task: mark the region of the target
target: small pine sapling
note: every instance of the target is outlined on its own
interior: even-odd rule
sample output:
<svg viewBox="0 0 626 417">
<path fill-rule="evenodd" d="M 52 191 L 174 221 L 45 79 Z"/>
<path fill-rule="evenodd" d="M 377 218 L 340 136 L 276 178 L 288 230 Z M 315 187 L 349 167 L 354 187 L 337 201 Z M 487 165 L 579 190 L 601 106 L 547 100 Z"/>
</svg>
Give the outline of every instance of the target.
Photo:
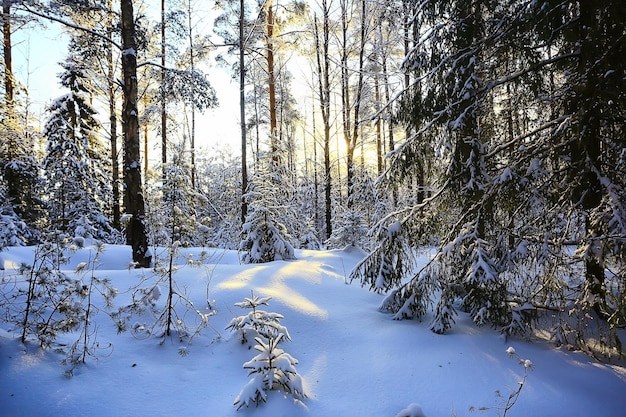
<svg viewBox="0 0 626 417">
<path fill-rule="evenodd" d="M 81 310 L 75 302 L 78 297 L 76 282 L 61 271 L 60 266 L 67 261 L 64 254 L 64 239 L 58 238 L 59 243 L 44 243 L 35 247 L 33 265 L 21 264 L 15 286 L 19 288 L 14 294 L 8 306 L 10 320 L 16 323 L 20 329 L 22 343 L 26 342 L 30 336 L 35 336 L 42 348 L 48 348 L 54 343 L 58 334 L 72 331 L 80 321 Z M 25 282 L 21 282 L 20 278 L 25 278 Z"/>
<path fill-rule="evenodd" d="M 94 298 L 98 293 L 103 298 L 107 309 L 112 308 L 112 301 L 118 292 L 111 284 L 109 280 L 97 277 L 95 273 L 95 269 L 99 262 L 99 256 L 104 251 L 104 246 L 101 242 L 96 242 L 96 253 L 93 259 L 89 259 L 89 261 L 78 264 L 75 271 L 77 275 L 84 275 L 82 279 L 76 281 L 76 287 L 80 300 L 82 311 L 80 326 L 80 333 L 78 338 L 71 346 L 66 357 L 62 362 L 63 365 L 69 365 L 69 369 L 65 372 L 66 376 L 73 376 L 74 369 L 80 364 L 85 364 L 87 356 L 96 357 L 98 351 L 108 351 L 112 350 L 112 344 L 109 343 L 104 345 L 100 344 L 96 338 L 97 332 L 97 326 L 92 323 L 92 319 L 100 310 L 94 302 Z"/>
<path fill-rule="evenodd" d="M 299 362 L 278 346 L 285 334 L 280 333 L 275 338 L 271 338 L 266 341 L 261 337 L 256 337 L 255 349 L 260 352 L 254 358 L 243 365 L 244 369 L 249 369 L 249 376 L 253 377 L 244 387 L 235 400 L 234 404 L 238 410 L 253 403 L 258 406 L 260 402 L 266 402 L 269 391 L 282 391 L 292 396 L 297 400 L 302 400 L 306 398 L 303 387 L 303 380 L 296 370 L 295 365 Z"/>
<path fill-rule="evenodd" d="M 253 310 L 246 315 L 237 317 L 232 320 L 227 328 L 239 333 L 242 343 L 247 343 L 248 337 L 253 336 L 256 343 L 254 347 L 259 353 L 249 361 L 243 364 L 243 368 L 249 370 L 250 381 L 246 384 L 233 403 L 238 410 L 253 403 L 257 406 L 262 402 L 266 402 L 269 391 L 282 391 L 292 396 L 297 400 L 302 400 L 307 397 L 304 392 L 302 377 L 296 372 L 295 365 L 299 362 L 278 346 L 284 340 L 291 340 L 286 327 L 281 325 L 279 321 L 284 317 L 280 314 L 263 311 L 258 309 L 259 306 L 268 305 L 270 297 L 256 297 L 252 291 L 250 298 L 245 298 L 243 302 L 235 303 L 239 307 Z"/>
<path fill-rule="evenodd" d="M 195 305 L 185 288 L 181 288 L 174 278 L 174 274 L 179 270 L 175 262 L 179 256 L 183 256 L 179 251 L 179 242 L 174 242 L 168 249 L 168 255 L 163 263 L 161 257 L 156 258 L 154 269 L 158 279 L 147 286 L 143 286 L 148 282 L 152 281 L 150 277 L 145 278 L 140 285 L 135 288 L 131 303 L 119 309 L 113 316 L 116 321 L 119 333 L 128 329 L 127 324 L 133 316 L 142 315 L 148 311 L 154 316 L 152 324 L 140 323 L 135 323 L 132 328 L 133 333 L 138 336 L 150 337 L 154 335 L 162 339 L 161 343 L 165 342 L 166 338 L 175 335 L 181 342 L 185 342 L 189 345 L 194 337 L 209 324 L 209 318 L 215 314 L 215 310 L 202 311 Z M 196 267 L 202 265 L 204 258 L 194 259 L 190 257 L 186 261 L 187 266 Z M 161 308 L 158 304 L 163 292 L 162 285 L 166 288 L 166 298 L 164 304 Z M 180 355 L 186 355 L 188 351 L 186 347 L 179 349 Z"/>
<path fill-rule="evenodd" d="M 268 306 L 271 297 L 256 297 L 252 291 L 250 297 L 241 302 L 234 304 L 238 307 L 252 310 L 247 314 L 233 318 L 226 328 L 232 331 L 236 331 L 241 339 L 241 343 L 244 344 L 260 335 L 267 339 L 276 338 L 280 335 L 287 340 L 291 340 L 290 336 L 286 328 L 280 324 L 280 320 L 284 318 L 281 314 L 258 309 L 258 307 L 263 305 Z"/>
</svg>

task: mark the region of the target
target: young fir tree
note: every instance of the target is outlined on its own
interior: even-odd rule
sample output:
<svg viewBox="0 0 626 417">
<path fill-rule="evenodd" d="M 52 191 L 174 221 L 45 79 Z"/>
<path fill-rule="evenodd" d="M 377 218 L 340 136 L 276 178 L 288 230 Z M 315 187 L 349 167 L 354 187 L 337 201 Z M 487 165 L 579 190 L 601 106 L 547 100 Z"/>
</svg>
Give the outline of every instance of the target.
<svg viewBox="0 0 626 417">
<path fill-rule="evenodd" d="M 107 182 L 104 178 L 105 172 L 101 158 L 104 154 L 98 152 L 102 147 L 96 135 L 101 125 L 95 118 L 96 111 L 88 104 L 88 76 L 86 71 L 74 56 L 70 56 L 66 62 L 62 63 L 64 70 L 60 75 L 62 85 L 71 91 L 54 101 L 48 108 L 50 115 L 45 125 L 44 134 L 47 140 L 47 148 L 43 163 L 47 186 L 50 226 L 54 230 L 58 230 L 72 235 L 109 241 L 116 240 L 117 232 L 113 229 L 104 213 L 102 190 Z"/>
<path fill-rule="evenodd" d="M 197 214 L 199 207 L 205 205 L 206 199 L 192 187 L 190 166 L 177 154 L 173 154 L 170 161 L 163 170 L 164 176 L 163 184 L 149 195 L 158 197 L 148 201 L 148 216 L 150 220 L 152 234 L 151 239 L 154 245 L 169 246 L 174 242 L 183 247 L 196 246 L 203 246 L 205 242 L 204 225 L 199 222 Z"/>
<path fill-rule="evenodd" d="M 266 158 L 268 166 L 262 166 L 256 176 L 250 181 L 248 193 L 245 197 L 249 205 L 249 212 L 243 227 L 243 238 L 238 249 L 242 252 L 241 258 L 243 263 L 262 263 L 277 260 L 286 260 L 295 259 L 294 248 L 290 240 L 290 236 L 284 223 L 290 222 L 295 223 L 296 216 L 292 204 L 293 194 L 287 182 L 283 181 L 284 177 L 278 168 L 279 164 L 275 162 L 273 158 Z"/>
<path fill-rule="evenodd" d="M 361 248 L 366 247 L 368 239 L 368 229 L 364 217 L 361 212 L 355 209 L 348 209 L 341 215 L 337 225 L 333 231 L 333 233 L 327 242 L 327 246 L 333 248 L 338 248 L 348 246 L 357 246 Z"/>
</svg>

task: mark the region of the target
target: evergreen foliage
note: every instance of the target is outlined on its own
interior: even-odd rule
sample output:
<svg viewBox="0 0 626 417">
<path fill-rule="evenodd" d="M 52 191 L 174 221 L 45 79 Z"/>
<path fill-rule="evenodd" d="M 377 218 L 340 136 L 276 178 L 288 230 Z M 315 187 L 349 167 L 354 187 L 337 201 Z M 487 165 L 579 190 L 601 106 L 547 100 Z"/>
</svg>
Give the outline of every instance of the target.
<svg viewBox="0 0 626 417">
<path fill-rule="evenodd" d="M 81 364 L 85 364 L 88 357 L 96 358 L 99 353 L 110 353 L 113 344 L 101 344 L 97 339 L 97 327 L 93 322 L 93 317 L 101 311 L 96 302 L 98 295 L 102 297 L 106 309 L 112 308 L 113 299 L 117 295 L 117 291 L 108 279 L 97 277 L 95 271 L 99 263 L 99 258 L 104 250 L 104 244 L 99 243 L 94 246 L 95 251 L 87 262 L 83 262 L 78 265 L 75 272 L 79 277 L 77 283 L 78 293 L 81 312 L 78 317 L 79 321 L 78 325 L 79 329 L 78 337 L 69 347 L 66 358 L 61 362 L 69 368 L 64 373 L 68 376 L 72 376 L 75 368 Z"/>
<path fill-rule="evenodd" d="M 623 6 L 614 1 L 588 2 L 535 1 L 475 2 L 458 0 L 421 2 L 416 8 L 413 22 L 421 29 L 405 59 L 405 69 L 416 81 L 405 91 L 398 118 L 416 132 L 390 154 L 388 170 L 384 173 L 381 184 L 411 183 L 428 157 L 433 165 L 425 182 L 432 184 L 433 193 L 381 221 L 381 227 L 399 221 L 404 245 L 387 236 L 352 273 L 352 278 L 377 291 L 391 291 L 381 307 L 393 313 L 395 318 L 423 317 L 431 305 L 436 305 L 432 329 L 439 333 L 449 329 L 458 308 L 469 313 L 477 325 L 489 324 L 508 333 L 524 333 L 536 326 L 553 331 L 566 343 L 591 349 L 605 349 L 593 342 L 598 337 L 606 341 L 606 349 L 622 349 L 616 331 L 626 324 L 623 305 L 624 293 L 624 245 L 624 108 L 624 54 Z M 401 265 L 408 265 L 414 251 L 435 232 L 439 239 L 438 251 L 430 263 L 419 270 L 397 268 L 397 279 L 380 279 L 386 259 L 402 259 Z M 587 321 L 600 319 L 599 334 L 583 324 Z"/>
<path fill-rule="evenodd" d="M 288 340 L 292 340 L 286 328 L 280 324 L 280 320 L 284 318 L 281 314 L 265 311 L 257 308 L 264 305 L 267 306 L 271 297 L 257 297 L 252 291 L 251 298 L 245 298 L 243 302 L 236 303 L 235 306 L 245 309 L 251 310 L 247 315 L 234 317 L 226 328 L 232 331 L 236 331 L 241 339 L 242 344 L 245 344 L 261 335 L 264 339 L 277 338 L 280 334 Z"/>
<path fill-rule="evenodd" d="M 355 246 L 362 247 L 366 246 L 368 229 L 362 214 L 356 210 L 352 209 L 348 209 L 342 214 L 337 226 L 334 228 L 333 233 L 327 242 L 327 246 L 333 248 L 348 246 Z"/>
<path fill-rule="evenodd" d="M 24 127 L 24 120 L 14 107 L 4 106 L 2 114 L 2 122 L 0 126 L 0 179 L 3 188 L 0 203 L 8 217 L 14 217 L 17 223 L 11 221 L 12 226 L 16 226 L 20 229 L 19 238 L 23 244 L 35 244 L 41 241 L 41 232 L 45 225 L 44 204 L 41 198 L 41 192 L 43 188 L 43 181 L 40 174 L 41 165 L 33 150 L 33 137 Z"/>
<path fill-rule="evenodd" d="M 243 227 L 243 238 L 238 248 L 242 252 L 241 259 L 243 263 L 262 263 L 277 260 L 285 260 L 294 259 L 294 248 L 290 240 L 291 238 L 283 222 L 295 219 L 294 206 L 290 203 L 294 194 L 285 180 L 284 171 L 279 169 L 279 165 L 270 159 L 269 166 L 262 167 L 254 178 L 249 182 L 249 190 L 245 197 L 249 205 L 249 212 Z M 292 225 L 296 221 L 287 223 Z"/>
<path fill-rule="evenodd" d="M 152 245 L 170 246 L 175 242 L 182 247 L 197 246 L 204 246 L 206 242 L 206 225 L 200 222 L 210 223 L 210 218 L 198 218 L 198 209 L 206 204 L 205 198 L 192 187 L 189 166 L 177 153 L 172 157 L 172 161 L 164 169 L 163 183 L 159 188 L 150 193 L 150 199 L 148 203 L 148 216 L 150 227 Z"/>
<path fill-rule="evenodd" d="M 28 227 L 25 223 L 15 212 L 12 203 L 7 198 L 6 188 L 2 182 L 0 182 L 0 248 L 3 248 L 7 246 L 22 246 L 32 241 L 35 236 L 33 230 Z"/>
<path fill-rule="evenodd" d="M 62 65 L 65 70 L 60 76 L 62 86 L 69 88 L 71 92 L 59 98 L 48 107 L 49 116 L 43 133 L 47 140 L 47 148 L 43 163 L 43 168 L 45 173 L 50 226 L 54 230 L 58 230 L 71 235 L 99 239 L 106 241 L 119 241 L 119 233 L 113 229 L 104 213 L 104 201 L 110 194 L 107 179 L 108 173 L 101 158 L 103 148 L 97 136 L 100 125 L 95 116 L 96 112 L 89 104 L 86 97 L 89 92 L 86 84 L 88 77 L 84 69 L 75 57 L 71 56 Z"/>
<path fill-rule="evenodd" d="M 291 340 L 287 329 L 279 323 L 283 316 L 277 313 L 267 312 L 257 308 L 268 304 L 271 297 L 256 297 L 252 291 L 251 298 L 245 298 L 243 302 L 237 303 L 238 307 L 253 310 L 245 316 L 235 317 L 226 328 L 238 332 L 243 344 L 248 341 L 248 337 L 253 336 L 256 343 L 254 347 L 259 353 L 243 365 L 244 369 L 248 369 L 252 377 L 235 399 L 234 404 L 238 410 L 253 403 L 257 406 L 262 402 L 267 401 L 269 391 L 283 391 L 298 400 L 306 398 L 303 387 L 303 381 L 295 367 L 299 362 L 278 346 L 284 340 Z"/>
<path fill-rule="evenodd" d="M 14 325 L 23 343 L 36 340 L 42 348 L 48 348 L 54 346 L 57 336 L 61 333 L 70 332 L 79 325 L 83 311 L 78 301 L 82 290 L 82 285 L 80 281 L 72 278 L 62 272 L 61 267 L 67 260 L 65 253 L 68 243 L 56 236 L 47 236 L 50 242 L 56 240 L 57 243 L 44 243 L 35 247 L 33 260 L 32 264 L 22 264 L 17 272 L 6 279 L 19 290 L 8 293 L 8 298 L 3 304 L 3 317 L 6 322 Z"/>
</svg>

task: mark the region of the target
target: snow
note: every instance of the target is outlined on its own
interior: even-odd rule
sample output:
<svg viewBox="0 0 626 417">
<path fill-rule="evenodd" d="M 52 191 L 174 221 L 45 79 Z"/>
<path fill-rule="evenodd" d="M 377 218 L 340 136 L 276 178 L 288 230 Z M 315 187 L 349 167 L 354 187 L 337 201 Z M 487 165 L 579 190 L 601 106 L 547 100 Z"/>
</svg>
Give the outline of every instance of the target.
<svg viewBox="0 0 626 417">
<path fill-rule="evenodd" d="M 626 370 L 623 364 L 603 364 L 584 355 L 542 343 L 502 337 L 491 329 L 472 326 L 471 318 L 460 313 L 451 332 L 442 336 L 429 331 L 429 321 L 393 320 L 391 315 L 376 310 L 384 297 L 355 285 L 346 285 L 346 275 L 363 256 L 362 250 L 296 251 L 296 260 L 247 265 L 239 264 L 237 252 L 212 249 L 213 253 L 203 267 L 188 267 L 182 255 L 174 278 L 180 288 L 184 288 L 197 309 L 209 314 L 208 300 L 217 311 L 208 318 L 209 325 L 187 345 L 174 337 L 163 340 L 154 336 L 138 338 L 130 331 L 118 335 L 116 327 L 101 305 L 92 322 L 97 325 L 97 341 L 104 349 L 75 370 L 71 378 L 64 376 L 65 367 L 59 363 L 65 356 L 53 350 L 41 351 L 34 342 L 23 345 L 7 323 L 0 321 L 0 416 L 185 416 L 354 417 L 470 415 L 469 408 L 489 407 L 481 416 L 498 416 L 496 389 L 506 398 L 528 374 L 519 398 L 507 416 L 583 416 L 624 417 L 626 408 Z M 238 334 L 224 329 L 242 310 L 234 306 L 250 296 L 252 290 L 257 297 L 271 297 L 264 309 L 284 316 L 280 323 L 288 328 L 292 339 L 279 347 L 298 361 L 296 368 L 307 398 L 299 400 L 279 391 L 270 392 L 257 409 L 252 402 L 238 411 L 233 402 L 250 400 L 263 384 L 242 367 L 259 352 L 242 343 Z M 94 276 L 108 278 L 120 293 L 112 302 L 118 307 L 131 298 L 128 288 L 142 282 L 152 302 L 161 307 L 167 298 L 167 287 L 155 285 L 158 278 L 148 269 L 128 269 L 132 251 L 126 246 L 105 246 Z M 9 277 L 22 262 L 32 263 L 33 247 L 11 247 L 2 252 L 2 277 Z M 68 275 L 93 258 L 93 248 L 88 246 L 70 254 Z M 59 336 L 58 342 L 71 343 L 78 335 Z M 199 259 L 200 249 L 182 249 Z"/>
</svg>

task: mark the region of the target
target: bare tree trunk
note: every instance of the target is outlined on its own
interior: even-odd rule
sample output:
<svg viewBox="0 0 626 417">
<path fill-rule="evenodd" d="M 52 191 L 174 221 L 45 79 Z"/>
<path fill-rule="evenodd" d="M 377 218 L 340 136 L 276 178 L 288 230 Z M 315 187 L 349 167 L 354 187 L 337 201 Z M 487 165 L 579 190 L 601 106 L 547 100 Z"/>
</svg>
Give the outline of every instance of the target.
<svg viewBox="0 0 626 417">
<path fill-rule="evenodd" d="M 123 86 L 124 100 L 122 114 L 122 122 L 124 138 L 124 178 L 125 190 L 124 201 L 127 213 L 131 214 L 131 219 L 127 229 L 127 243 L 132 246 L 132 258 L 137 267 L 149 267 L 151 263 L 151 257 L 148 253 L 148 242 L 145 221 L 145 208 L 142 188 L 140 154 L 140 146 L 137 101 L 137 53 L 135 39 L 134 14 L 132 0 L 121 0 L 122 53 Z"/>
<path fill-rule="evenodd" d="M 2 14 L 3 20 L 3 41 L 4 63 L 4 73 L 5 95 L 5 104 L 8 109 L 12 108 L 14 101 L 14 84 L 12 70 L 12 53 L 11 30 L 11 13 L 10 8 L 11 0 L 3 0 L 3 10 Z"/>
<path fill-rule="evenodd" d="M 165 54 L 166 50 L 166 34 L 165 29 L 166 25 L 165 16 L 165 0 L 161 0 L 161 137 L 162 141 L 161 146 L 162 172 L 163 179 L 165 182 L 165 177 L 167 158 L 167 124 L 165 79 L 166 71 L 165 73 L 166 58 Z"/>
<path fill-rule="evenodd" d="M 353 203 L 353 195 L 354 175 L 355 171 L 354 164 L 354 154 L 357 144 L 359 136 L 359 131 L 361 127 L 360 118 L 360 114 L 361 102 L 363 98 L 364 70 L 364 62 L 365 46 L 367 34 L 366 34 L 368 26 L 366 14 L 366 0 L 361 0 L 361 15 L 360 38 L 357 86 L 354 105 L 353 122 L 353 131 L 348 148 L 348 161 L 347 172 L 348 194 L 347 204 L 350 208 Z"/>
<path fill-rule="evenodd" d="M 195 153 L 195 107 L 194 103 L 191 103 L 191 124 L 190 141 L 191 163 L 191 178 L 192 188 L 195 189 L 196 187 L 196 176 Z M 195 70 L 194 53 L 193 37 L 192 16 L 192 4 L 191 0 L 188 0 L 188 20 L 190 55 L 190 69 L 193 74 Z"/>
<path fill-rule="evenodd" d="M 343 127 L 343 138 L 346 146 L 347 188 L 348 201 L 347 206 L 351 207 L 351 200 L 350 196 L 352 181 L 352 168 L 353 164 L 351 148 L 352 147 L 351 128 L 351 106 L 349 86 L 349 81 L 350 75 L 348 71 L 348 15 L 348 0 L 341 0 L 340 4 L 341 12 L 341 95 L 341 107 Z"/>
<path fill-rule="evenodd" d="M 247 214 L 247 203 L 245 197 L 248 186 L 247 161 L 247 154 L 245 102 L 245 70 L 244 29 L 245 17 L 244 0 L 240 0 L 239 33 L 239 62 L 240 66 L 239 70 L 240 94 L 240 113 L 241 135 L 241 169 L 242 173 L 241 184 L 242 195 L 241 206 L 241 218 L 242 224 L 245 222 Z"/>
<path fill-rule="evenodd" d="M 121 216 L 120 203 L 119 176 L 119 168 L 117 142 L 117 121 L 115 103 L 115 86 L 114 82 L 115 78 L 114 71 L 113 50 L 112 45 L 108 45 L 107 58 L 107 67 L 109 111 L 111 149 L 112 183 L 112 198 L 113 202 L 112 206 L 113 218 L 112 224 L 116 229 L 120 229 L 120 220 Z M 111 39 L 113 36 L 113 27 L 112 12 L 109 14 L 107 25 L 107 36 Z M 108 0 L 108 7 L 111 12 L 113 8 L 112 0 Z"/>
<path fill-rule="evenodd" d="M 276 162 L 278 162 L 278 147 L 277 142 L 278 138 L 277 121 L 277 108 L 276 104 L 275 77 L 274 50 L 273 40 L 274 34 L 274 18 L 272 1 L 270 0 L 267 4 L 267 59 L 268 83 L 269 101 L 270 129 L 270 135 L 272 159 Z"/>
<path fill-rule="evenodd" d="M 382 124 L 380 112 L 380 92 L 379 79 L 378 75 L 375 75 L 375 96 L 377 116 L 376 121 L 376 144 L 377 166 L 377 171 L 378 175 L 381 175 L 383 171 L 383 149 L 382 142 L 383 144 L 382 133 Z"/>
<path fill-rule="evenodd" d="M 319 83 L 319 97 L 322 116 L 324 127 L 324 164 L 325 210 L 325 226 L 326 238 L 330 237 L 332 233 L 332 212 L 331 189 L 330 138 L 330 101 L 329 50 L 329 39 L 330 31 L 329 12 L 328 5 L 326 0 L 322 0 L 323 24 L 322 41 L 320 46 L 320 42 L 316 18 L 314 24 L 314 29 L 316 48 L 316 55 Z"/>
</svg>

